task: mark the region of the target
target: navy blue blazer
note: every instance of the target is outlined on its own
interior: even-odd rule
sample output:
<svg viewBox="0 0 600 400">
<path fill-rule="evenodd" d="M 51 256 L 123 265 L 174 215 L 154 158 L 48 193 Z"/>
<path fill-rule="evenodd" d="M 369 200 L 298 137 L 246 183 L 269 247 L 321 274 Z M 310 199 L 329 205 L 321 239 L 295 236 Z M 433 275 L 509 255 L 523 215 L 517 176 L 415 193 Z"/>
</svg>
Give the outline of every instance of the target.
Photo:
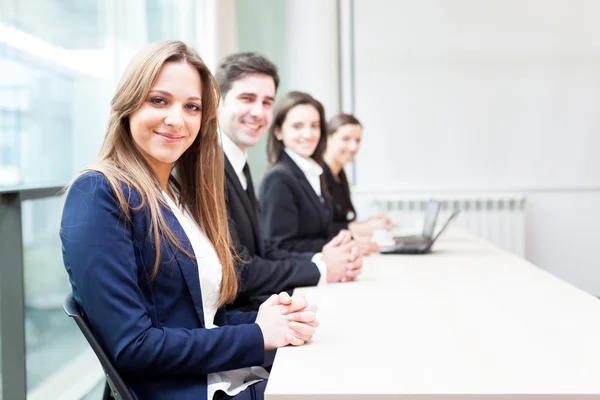
<svg viewBox="0 0 600 400">
<path fill-rule="evenodd" d="M 214 322 L 219 328 L 204 329 L 205 325 L 197 262 L 170 244 L 163 242 L 158 275 L 152 280 L 150 275 L 154 267 L 156 251 L 150 231 L 150 218 L 147 208 L 134 209 L 141 204 L 139 193 L 123 185 L 125 196 L 131 206 L 131 220 L 125 217 L 106 178 L 98 172 L 87 172 L 75 181 L 68 193 L 62 216 L 60 233 L 64 263 L 72 285 L 73 295 L 88 319 L 98 339 L 135 395 L 141 399 L 171 399 L 194 400 L 207 398 L 207 374 L 263 364 L 264 358 L 264 340 L 259 326 L 255 324 L 256 312 L 228 313 L 223 307 L 218 310 Z M 162 210 L 164 218 L 184 248 L 193 254 L 191 244 L 172 211 L 165 206 Z"/>
<path fill-rule="evenodd" d="M 261 184 L 259 197 L 260 207 L 260 223 L 261 231 L 267 242 L 287 251 L 300 252 L 320 252 L 323 246 L 334 237 L 331 233 L 332 215 L 331 205 L 324 196 L 318 197 L 303 172 L 286 153 L 282 152 L 280 159 L 269 170 L 264 177 Z"/>
</svg>

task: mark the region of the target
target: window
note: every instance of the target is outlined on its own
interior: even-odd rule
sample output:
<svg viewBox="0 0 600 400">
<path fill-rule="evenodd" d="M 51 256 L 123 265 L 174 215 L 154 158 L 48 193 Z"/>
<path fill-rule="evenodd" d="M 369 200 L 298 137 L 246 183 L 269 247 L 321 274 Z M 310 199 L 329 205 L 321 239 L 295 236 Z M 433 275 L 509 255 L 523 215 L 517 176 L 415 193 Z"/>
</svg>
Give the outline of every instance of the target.
<svg viewBox="0 0 600 400">
<path fill-rule="evenodd" d="M 121 73 L 132 54 L 149 41 L 178 38 L 194 46 L 196 37 L 196 0 L 144 0 L 132 2 L 117 0 L 2 0 L 2 12 L 0 16 L 0 151 L 0 186 L 64 186 L 83 168 L 92 163 L 98 153 L 106 130 L 110 100 Z M 58 231 L 62 200 L 59 196 L 22 202 L 22 233 L 25 300 L 25 332 L 28 399 L 59 398 L 66 389 L 73 393 L 73 375 L 77 373 L 80 398 L 97 385 L 103 374 L 94 355 L 76 326 L 62 311 L 62 301 L 71 289 L 63 265 Z"/>
</svg>

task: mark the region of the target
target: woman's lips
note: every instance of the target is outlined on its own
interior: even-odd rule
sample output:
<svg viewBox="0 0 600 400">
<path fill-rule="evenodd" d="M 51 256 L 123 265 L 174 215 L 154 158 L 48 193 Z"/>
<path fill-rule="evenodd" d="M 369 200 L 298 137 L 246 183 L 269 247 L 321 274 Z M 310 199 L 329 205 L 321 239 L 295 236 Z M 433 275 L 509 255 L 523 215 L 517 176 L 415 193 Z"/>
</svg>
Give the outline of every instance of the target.
<svg viewBox="0 0 600 400">
<path fill-rule="evenodd" d="M 154 133 L 161 137 L 166 141 L 170 143 L 176 142 L 181 140 L 185 137 L 184 136 L 165 132 L 162 132 L 154 131 Z"/>
</svg>

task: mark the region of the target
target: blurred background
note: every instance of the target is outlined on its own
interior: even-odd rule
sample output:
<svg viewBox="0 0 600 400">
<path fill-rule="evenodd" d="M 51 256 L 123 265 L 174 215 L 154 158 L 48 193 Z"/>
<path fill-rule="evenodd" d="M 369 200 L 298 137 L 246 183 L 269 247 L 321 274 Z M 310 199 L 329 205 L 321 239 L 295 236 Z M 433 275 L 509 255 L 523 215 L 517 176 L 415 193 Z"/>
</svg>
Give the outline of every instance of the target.
<svg viewBox="0 0 600 400">
<path fill-rule="evenodd" d="M 64 187 L 79 171 L 94 160 L 103 139 L 112 95 L 123 68 L 135 52 L 146 43 L 164 39 L 180 39 L 197 48 L 212 70 L 222 56 L 237 51 L 260 51 L 278 65 L 281 78 L 280 94 L 293 89 L 309 92 L 324 104 L 328 117 L 340 111 L 353 112 L 364 125 L 363 145 L 356 161 L 348 170 L 359 217 L 385 211 L 406 225 L 417 224 L 426 201 L 431 197 L 442 201 L 445 209 L 462 208 L 458 224 L 595 296 L 600 296 L 600 264 L 594 251 L 600 232 L 600 112 L 600 2 L 593 0 L 75 0 L 0 0 L 0 192 L 20 193 L 28 188 Z M 12 205 L 0 204 L 1 241 L 6 243 L 13 231 L 21 242 L 24 295 L 26 390 L 28 399 L 99 399 L 103 373 L 75 324 L 62 313 L 62 299 L 70 290 L 61 257 L 58 229 L 61 201 L 59 195 L 19 201 L 20 229 L 7 222 Z M 254 176 L 261 177 L 266 167 L 266 134 L 262 144 L 250 150 L 250 163 Z M 7 370 L 14 366 L 0 355 L 0 400 Z M 3 337 L 10 328 L 1 325 L 8 317 L 0 315 L 2 350 L 12 345 Z M 21 267 L 7 264 L 5 254 L 0 254 L 2 271 Z M 1 303 L 3 314 L 9 313 L 12 305 Z M 10 297 L 0 292 L 0 303 Z"/>
</svg>

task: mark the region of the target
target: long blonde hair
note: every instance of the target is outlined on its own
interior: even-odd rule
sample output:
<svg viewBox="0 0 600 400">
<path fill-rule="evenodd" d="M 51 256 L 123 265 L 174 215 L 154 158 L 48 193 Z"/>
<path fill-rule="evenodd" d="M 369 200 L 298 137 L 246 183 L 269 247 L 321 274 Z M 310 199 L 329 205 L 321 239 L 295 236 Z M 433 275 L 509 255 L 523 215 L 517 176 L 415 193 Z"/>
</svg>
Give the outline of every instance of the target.
<svg viewBox="0 0 600 400">
<path fill-rule="evenodd" d="M 129 63 L 112 100 L 109 124 L 97 164 L 87 170 L 97 170 L 106 176 L 126 217 L 130 219 L 131 208 L 120 185 L 124 184 L 139 192 L 142 202 L 138 208 L 149 207 L 151 219 L 151 228 L 157 252 L 151 279 L 155 278 L 159 270 L 161 236 L 192 258 L 191 252 L 185 250 L 165 221 L 159 207 L 164 201 L 158 179 L 134 142 L 129 127 L 129 116 L 140 107 L 151 89 L 163 65 L 167 62 L 186 62 L 198 70 L 202 81 L 202 116 L 200 132 L 194 142 L 182 155 L 176 163 L 175 174 L 170 176 L 170 184 L 174 186 L 179 194 L 181 206 L 186 209 L 214 246 L 222 267 L 223 275 L 218 306 L 232 302 L 237 295 L 238 285 L 232 253 L 224 195 L 224 157 L 219 143 L 217 119 L 219 94 L 215 79 L 196 51 L 179 41 L 163 41 L 150 44 L 140 51 Z"/>
</svg>

